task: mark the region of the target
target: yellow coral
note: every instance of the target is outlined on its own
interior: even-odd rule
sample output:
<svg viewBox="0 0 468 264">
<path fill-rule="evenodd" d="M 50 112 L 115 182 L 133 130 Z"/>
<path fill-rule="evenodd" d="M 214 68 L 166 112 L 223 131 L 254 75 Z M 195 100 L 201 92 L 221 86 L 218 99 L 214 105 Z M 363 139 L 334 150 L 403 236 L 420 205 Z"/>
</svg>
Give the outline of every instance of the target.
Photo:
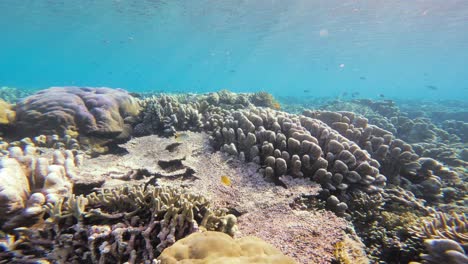
<svg viewBox="0 0 468 264">
<path fill-rule="evenodd" d="M 220 232 L 208 231 L 201 233 L 194 233 L 185 238 L 178 241 L 170 247 L 164 250 L 158 259 L 163 264 L 213 264 L 217 263 L 230 264 L 244 264 L 253 263 L 260 264 L 264 263 L 275 264 L 291 264 L 296 263 L 293 259 L 284 255 L 278 250 L 271 245 L 256 237 L 246 237 L 235 240 L 228 235 Z"/>
<path fill-rule="evenodd" d="M 360 242 L 353 239 L 346 234 L 343 240 L 335 244 L 334 255 L 336 261 L 341 264 L 359 264 L 370 263 L 370 260 L 368 259 L 364 250 L 364 245 Z"/>
<path fill-rule="evenodd" d="M 0 99 L 0 125 L 8 125 L 14 123 L 16 117 L 16 113 L 12 108 L 12 106 L 8 103 Z"/>
</svg>

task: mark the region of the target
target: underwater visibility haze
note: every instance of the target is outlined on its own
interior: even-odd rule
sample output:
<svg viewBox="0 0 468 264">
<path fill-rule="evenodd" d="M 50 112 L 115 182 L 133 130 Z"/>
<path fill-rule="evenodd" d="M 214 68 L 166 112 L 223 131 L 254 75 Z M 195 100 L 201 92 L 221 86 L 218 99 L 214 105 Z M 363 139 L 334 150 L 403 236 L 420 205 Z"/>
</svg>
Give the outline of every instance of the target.
<svg viewBox="0 0 468 264">
<path fill-rule="evenodd" d="M 466 98 L 468 86 L 466 82 L 468 54 L 468 2 L 461 0 L 374 1 L 338 0 L 302 0 L 282 1 L 278 0 L 186 1 L 142 0 L 63 1 L 55 0 L 39 1 L 27 0 L 23 1 L 1 0 L 0 5 L 0 20 L 2 39 L 0 46 L 0 85 L 27 88 L 42 88 L 67 85 L 119 87 L 134 91 L 148 90 L 190 92 L 203 92 L 227 89 L 240 92 L 266 90 L 276 95 L 302 95 L 305 89 L 315 96 L 337 96 L 345 92 L 359 91 L 363 97 L 377 98 L 380 94 L 400 98 Z"/>
<path fill-rule="evenodd" d="M 468 0 L 229 0 L 0 0 L 0 263 L 198 264 L 220 263 L 262 264 L 368 263 L 391 264 L 468 264 Z"/>
</svg>

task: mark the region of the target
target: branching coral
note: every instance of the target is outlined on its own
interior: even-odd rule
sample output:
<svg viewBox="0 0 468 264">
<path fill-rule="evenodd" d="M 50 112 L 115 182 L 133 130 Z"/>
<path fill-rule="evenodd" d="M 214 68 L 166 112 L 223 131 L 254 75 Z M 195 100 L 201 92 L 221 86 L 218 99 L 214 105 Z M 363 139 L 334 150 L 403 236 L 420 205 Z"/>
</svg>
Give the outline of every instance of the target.
<svg viewBox="0 0 468 264">
<path fill-rule="evenodd" d="M 436 212 L 434 217 L 431 221 L 427 221 L 418 228 L 412 229 L 418 237 L 422 239 L 450 239 L 455 241 L 465 246 L 468 246 L 468 219 L 464 213 L 460 214 L 455 213 L 449 214 L 451 215 L 441 212 Z"/>
<path fill-rule="evenodd" d="M 22 255 L 22 248 L 36 247 L 36 251 L 28 252 L 38 259 L 44 259 L 66 263 L 84 262 L 103 263 L 135 263 L 152 262 L 167 247 L 171 245 L 176 241 L 192 233 L 197 232 L 200 228 L 225 232 L 232 235 L 236 230 L 236 217 L 226 214 L 226 210 L 214 210 L 210 208 L 209 203 L 204 197 L 192 194 L 185 191 L 171 188 L 148 186 L 135 186 L 104 190 L 85 196 L 72 196 L 46 205 L 46 219 L 44 228 L 37 231 L 31 230 L 32 234 L 15 234 L 15 238 L 26 243 L 8 243 L 7 252 L 10 260 L 21 260 L 28 256 Z"/>
<path fill-rule="evenodd" d="M 451 215 L 441 212 L 437 212 L 430 221 L 426 221 L 418 227 L 415 227 L 410 230 L 415 234 L 415 236 L 423 240 L 428 254 L 421 254 L 422 263 L 441 263 L 443 262 L 453 264 L 467 263 L 468 259 L 466 252 L 468 248 L 468 220 L 465 214 L 452 213 Z"/>
</svg>

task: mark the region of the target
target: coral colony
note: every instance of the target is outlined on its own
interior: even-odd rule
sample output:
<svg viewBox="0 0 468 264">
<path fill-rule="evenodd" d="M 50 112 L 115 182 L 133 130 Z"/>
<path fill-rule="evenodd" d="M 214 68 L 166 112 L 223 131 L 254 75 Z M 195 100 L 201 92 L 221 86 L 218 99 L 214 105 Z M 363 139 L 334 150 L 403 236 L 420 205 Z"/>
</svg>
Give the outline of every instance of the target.
<svg viewBox="0 0 468 264">
<path fill-rule="evenodd" d="M 299 111 L 286 103 L 280 103 L 268 93 L 233 93 L 226 90 L 205 94 L 164 94 L 135 96 L 122 89 L 82 87 L 54 87 L 28 95 L 18 95 L 13 88 L 6 90 L 0 105 L 0 263 L 330 263 L 468 263 L 468 224 L 466 214 L 467 152 L 460 145 L 466 144 L 468 124 L 461 121 L 434 121 L 429 117 L 410 117 L 390 101 L 352 100 L 346 103 L 332 102 L 320 109 L 303 108 Z"/>
</svg>

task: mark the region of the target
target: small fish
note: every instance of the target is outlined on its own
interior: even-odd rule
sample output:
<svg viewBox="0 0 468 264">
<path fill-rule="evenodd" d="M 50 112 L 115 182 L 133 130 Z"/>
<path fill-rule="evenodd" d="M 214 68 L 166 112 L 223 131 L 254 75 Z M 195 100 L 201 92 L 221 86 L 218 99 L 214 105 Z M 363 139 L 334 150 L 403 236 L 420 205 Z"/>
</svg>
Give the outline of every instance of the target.
<svg viewBox="0 0 468 264">
<path fill-rule="evenodd" d="M 186 133 L 180 132 L 176 132 L 174 136 L 175 140 L 178 142 L 184 141 L 183 140 L 188 138 L 190 136 Z"/>
<path fill-rule="evenodd" d="M 438 87 L 437 87 L 433 85 L 426 85 L 425 87 L 431 90 L 438 90 Z"/>
<path fill-rule="evenodd" d="M 302 91 L 305 93 L 310 93 L 310 90 L 306 89 Z"/>
<path fill-rule="evenodd" d="M 368 79 L 364 76 L 361 76 L 360 79 L 361 80 L 365 80 Z"/>
<path fill-rule="evenodd" d="M 379 94 L 379 97 L 384 98 L 386 96 L 383 94 Z"/>
<path fill-rule="evenodd" d="M 351 94 L 351 98 L 352 96 L 353 98 L 360 95 L 360 93 L 358 92 L 354 92 Z"/>
<path fill-rule="evenodd" d="M 273 102 L 273 108 L 276 110 L 280 110 L 281 108 L 281 104 L 280 106 L 279 102 L 275 102 L 274 104 Z"/>
<path fill-rule="evenodd" d="M 231 181 L 229 177 L 225 175 L 224 175 L 222 176 L 221 177 L 221 183 L 226 186 L 230 187 L 231 185 Z"/>
</svg>

